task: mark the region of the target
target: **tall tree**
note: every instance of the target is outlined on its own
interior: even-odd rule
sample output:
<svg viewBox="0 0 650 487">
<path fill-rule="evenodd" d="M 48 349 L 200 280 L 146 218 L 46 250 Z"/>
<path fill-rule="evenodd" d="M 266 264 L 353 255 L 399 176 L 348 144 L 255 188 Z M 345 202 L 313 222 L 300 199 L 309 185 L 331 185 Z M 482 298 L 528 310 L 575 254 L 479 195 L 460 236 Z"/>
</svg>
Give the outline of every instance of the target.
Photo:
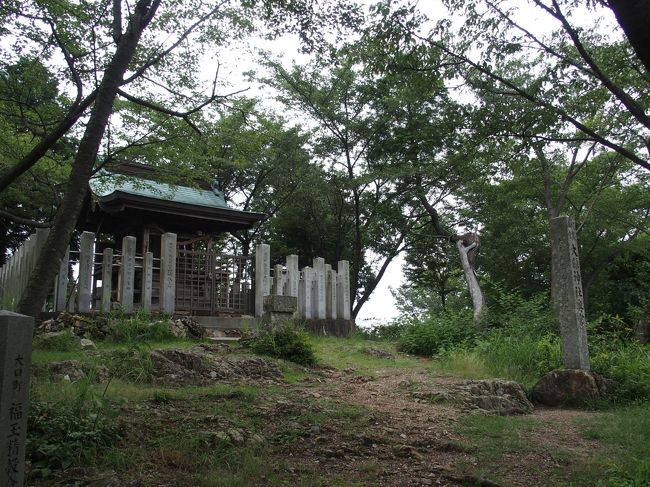
<svg viewBox="0 0 650 487">
<path fill-rule="evenodd" d="M 67 109 L 65 115 L 33 149 L 0 177 L 0 192 L 36 163 L 80 118 L 91 107 L 86 125 L 74 158 L 65 196 L 58 208 L 52 229 L 40 255 L 18 308 L 22 313 L 35 315 L 44 300 L 60 259 L 74 229 L 101 143 L 118 94 L 129 102 L 182 119 L 193 127 L 191 116 L 218 98 L 216 90 L 188 110 L 176 108 L 187 104 L 188 95 L 163 84 L 170 79 L 186 80 L 189 84 L 181 85 L 191 90 L 196 84 L 181 71 L 188 68 L 188 63 L 201 61 L 197 51 L 186 51 L 174 57 L 175 50 L 191 38 L 197 48 L 209 42 L 221 41 L 233 32 L 231 26 L 249 25 L 242 13 L 226 0 L 216 5 L 207 5 L 187 1 L 162 4 L 162 0 L 140 0 L 133 6 L 114 0 L 110 14 L 104 2 L 85 5 L 67 4 L 59 5 L 25 2 L 10 7 L 3 17 L 4 35 L 24 35 L 31 40 L 23 49 L 58 49 L 66 63 L 67 75 L 76 88 L 76 97 Z M 274 2 L 244 2 L 249 14 L 262 4 L 262 18 L 271 19 L 281 10 L 301 19 L 296 30 L 305 40 L 313 40 L 312 28 L 332 18 L 332 12 L 325 16 L 315 14 L 313 10 L 300 2 L 278 5 Z M 133 89 L 141 89 L 147 82 L 162 87 L 170 103 L 166 106 L 126 90 L 125 86 L 130 84 Z M 171 68 L 171 77 L 156 76 L 164 67 Z M 160 34 L 172 32 L 172 40 L 160 41 Z M 273 26 L 274 31 L 290 26 L 288 22 Z M 93 87 L 89 94 L 84 93 L 87 83 Z M 356 9 L 348 7 L 343 12 L 353 14 Z M 146 31 L 149 26 L 153 26 L 148 36 Z"/>
</svg>

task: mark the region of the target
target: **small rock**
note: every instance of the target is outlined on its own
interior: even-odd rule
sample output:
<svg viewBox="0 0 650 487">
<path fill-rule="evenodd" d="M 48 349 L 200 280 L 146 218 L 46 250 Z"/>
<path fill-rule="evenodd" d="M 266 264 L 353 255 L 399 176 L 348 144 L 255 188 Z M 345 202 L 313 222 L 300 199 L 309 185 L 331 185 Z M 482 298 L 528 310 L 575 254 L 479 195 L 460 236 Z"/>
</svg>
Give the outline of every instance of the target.
<svg viewBox="0 0 650 487">
<path fill-rule="evenodd" d="M 217 374 L 215 371 L 211 371 L 210 373 L 210 377 L 213 379 L 216 379 L 218 375 Z"/>
<path fill-rule="evenodd" d="M 95 344 L 92 340 L 84 338 L 83 337 L 80 341 L 80 345 L 82 349 L 95 349 L 97 348 Z"/>
<path fill-rule="evenodd" d="M 257 434 L 252 434 L 249 439 L 250 443 L 254 445 L 260 445 L 264 443 L 264 438 L 261 436 Z"/>
<path fill-rule="evenodd" d="M 187 329 L 184 325 L 180 319 L 176 320 L 169 320 L 168 325 L 169 323 L 170 330 L 173 336 L 177 338 L 187 338 Z"/>
<path fill-rule="evenodd" d="M 380 358 L 393 359 L 394 355 L 391 353 L 384 350 L 372 347 L 369 347 L 362 351 L 367 355 L 368 355 Z"/>
<path fill-rule="evenodd" d="M 242 434 L 239 430 L 235 429 L 231 429 L 228 431 L 228 435 L 232 441 L 234 445 L 240 445 L 244 443 L 244 438 Z"/>
<path fill-rule="evenodd" d="M 321 430 L 320 426 L 316 425 L 312 425 L 310 429 L 310 432 L 313 434 L 320 434 Z"/>
</svg>

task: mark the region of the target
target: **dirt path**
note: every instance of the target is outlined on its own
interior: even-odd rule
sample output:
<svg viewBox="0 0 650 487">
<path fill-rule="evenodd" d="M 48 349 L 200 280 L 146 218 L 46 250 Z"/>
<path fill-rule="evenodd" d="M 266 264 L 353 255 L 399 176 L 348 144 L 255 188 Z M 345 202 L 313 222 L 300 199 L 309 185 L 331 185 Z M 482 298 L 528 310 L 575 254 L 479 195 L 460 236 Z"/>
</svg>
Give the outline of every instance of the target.
<svg viewBox="0 0 650 487">
<path fill-rule="evenodd" d="M 306 396 L 330 402 L 335 406 L 354 405 L 368 412 L 368 418 L 345 428 L 331 421 L 317 427 L 317 434 L 288 451 L 285 458 L 299 469 L 312 468 L 324 475 L 366 482 L 361 485 L 400 486 L 439 485 L 443 486 L 476 485 L 492 486 L 499 485 L 523 486 L 548 485 L 549 479 L 567 465 L 566 448 L 572 449 L 572 456 L 587 457 L 599 448 L 597 442 L 581 438 L 576 430 L 575 419 L 589 417 L 589 411 L 538 409 L 522 418 L 533 426 L 515 432 L 518 452 L 497 452 L 489 465 L 468 439 L 458 432 L 457 424 L 470 413 L 448 402 L 434 402 L 418 399 L 412 390 L 420 387 L 445 388 L 464 383 L 463 379 L 435 376 L 425 370 L 386 368 L 374 371 L 372 378 L 327 369 L 318 377 L 307 377 L 297 388 Z"/>
</svg>

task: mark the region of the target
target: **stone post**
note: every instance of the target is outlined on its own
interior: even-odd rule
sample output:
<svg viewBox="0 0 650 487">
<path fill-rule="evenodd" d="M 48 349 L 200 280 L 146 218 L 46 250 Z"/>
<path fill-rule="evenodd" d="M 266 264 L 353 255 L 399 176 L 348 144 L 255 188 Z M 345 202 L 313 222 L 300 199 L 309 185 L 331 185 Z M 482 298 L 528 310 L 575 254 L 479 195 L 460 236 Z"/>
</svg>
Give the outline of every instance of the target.
<svg viewBox="0 0 650 487">
<path fill-rule="evenodd" d="M 125 236 L 122 241 L 122 260 L 120 268 L 120 283 L 119 302 L 121 306 L 126 313 L 132 313 L 133 311 L 135 281 L 135 264 L 136 238 L 132 236 Z"/>
<path fill-rule="evenodd" d="M 160 310 L 162 313 L 173 314 L 175 310 L 175 304 L 176 292 L 175 288 L 176 280 L 176 265 L 177 243 L 177 235 L 174 233 L 164 233 L 161 238 L 160 284 Z"/>
<path fill-rule="evenodd" d="M 325 264 L 325 260 L 320 257 L 313 258 L 314 274 L 313 318 L 324 319 L 326 318 L 326 283 Z"/>
<path fill-rule="evenodd" d="M 78 312 L 87 312 L 91 310 L 92 286 L 94 266 L 94 243 L 95 235 L 91 232 L 84 231 L 80 238 L 79 268 L 78 287 Z"/>
<path fill-rule="evenodd" d="M 24 483 L 25 471 L 26 436 L 29 399 L 29 385 L 31 362 L 33 323 L 33 318 L 6 311 L 0 311 L 0 460 L 1 464 L 0 473 L 0 486 L 22 487 Z"/>
<path fill-rule="evenodd" d="M 326 288 L 327 286 L 326 300 L 326 312 L 327 318 L 333 319 L 337 319 L 337 272 L 331 269 L 331 265 L 327 272 L 327 281 Z"/>
<path fill-rule="evenodd" d="M 153 252 L 146 252 L 143 257 L 143 284 L 142 288 L 143 292 L 142 301 L 143 310 L 148 313 L 151 313 L 152 295 L 153 267 Z"/>
<path fill-rule="evenodd" d="M 113 249 L 109 248 L 105 248 L 103 251 L 102 268 L 102 312 L 107 313 L 111 312 L 112 279 Z"/>
<path fill-rule="evenodd" d="M 58 274 L 55 281 L 55 295 L 54 310 L 58 312 L 65 311 L 67 302 L 68 284 L 68 276 L 69 256 L 70 250 L 68 246 L 60 263 Z"/>
<path fill-rule="evenodd" d="M 349 263 L 346 259 L 338 262 L 337 283 L 337 317 L 342 319 L 351 320 L 350 286 L 349 267 Z"/>
<path fill-rule="evenodd" d="M 552 274 L 554 305 L 559 317 L 562 346 L 563 364 L 565 368 L 590 370 L 582 286 L 577 241 L 574 220 L 565 216 L 550 219 L 550 228 L 552 252 Z"/>
<path fill-rule="evenodd" d="M 285 285 L 285 290 L 284 294 L 288 296 L 293 296 L 298 297 L 298 288 L 300 279 L 299 264 L 299 260 L 298 256 L 293 254 L 286 257 L 287 279 Z"/>
<path fill-rule="evenodd" d="M 306 319 L 312 318 L 312 293 L 311 288 L 313 280 L 313 270 L 309 267 L 305 267 L 303 270 L 303 275 L 299 282 L 299 290 L 298 297 L 300 317 Z"/>
<path fill-rule="evenodd" d="M 271 294 L 276 295 L 283 295 L 284 279 L 283 265 L 278 264 L 274 266 L 274 273 L 273 284 Z"/>
<path fill-rule="evenodd" d="M 260 244 L 256 246 L 255 263 L 255 317 L 262 317 L 264 313 L 264 303 L 263 299 L 265 295 L 268 295 L 268 284 L 270 281 L 270 246 L 267 244 Z"/>
</svg>

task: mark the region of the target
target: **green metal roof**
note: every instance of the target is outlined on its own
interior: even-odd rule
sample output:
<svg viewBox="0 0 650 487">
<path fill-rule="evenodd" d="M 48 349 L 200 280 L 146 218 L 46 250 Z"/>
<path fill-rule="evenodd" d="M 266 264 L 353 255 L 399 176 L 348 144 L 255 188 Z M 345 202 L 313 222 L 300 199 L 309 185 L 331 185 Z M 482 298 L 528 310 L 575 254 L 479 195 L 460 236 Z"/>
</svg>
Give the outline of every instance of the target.
<svg viewBox="0 0 650 487">
<path fill-rule="evenodd" d="M 225 208 L 230 209 L 226 203 L 223 194 L 217 190 L 209 190 L 169 184 L 132 176 L 118 175 L 105 172 L 101 172 L 89 182 L 93 195 L 100 198 L 108 196 L 116 192 L 120 192 L 160 200 L 165 200 L 185 204 L 202 206 L 212 208 Z"/>
</svg>

